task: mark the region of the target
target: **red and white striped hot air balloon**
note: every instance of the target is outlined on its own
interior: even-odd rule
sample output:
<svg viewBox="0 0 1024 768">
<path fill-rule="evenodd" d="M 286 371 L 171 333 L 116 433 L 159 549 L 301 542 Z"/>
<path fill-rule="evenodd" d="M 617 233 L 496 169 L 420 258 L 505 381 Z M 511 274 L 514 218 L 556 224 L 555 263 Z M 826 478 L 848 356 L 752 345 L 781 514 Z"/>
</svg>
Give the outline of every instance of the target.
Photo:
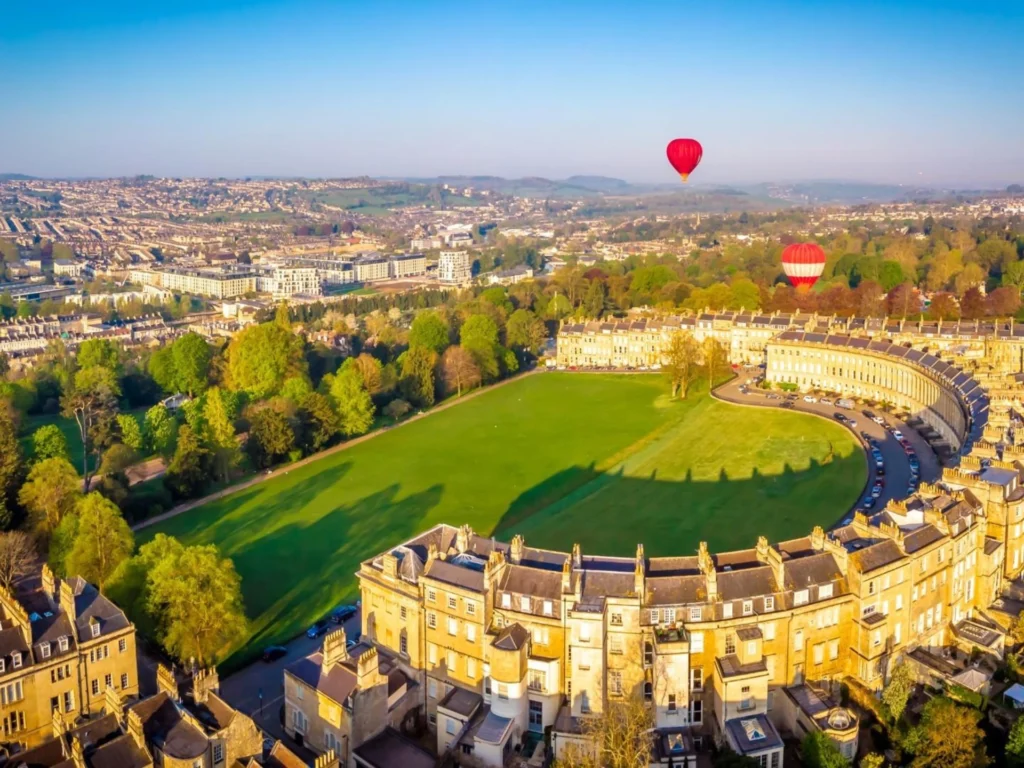
<svg viewBox="0 0 1024 768">
<path fill-rule="evenodd" d="M 785 248 L 782 255 L 782 263 L 784 271 L 791 284 L 795 287 L 805 286 L 809 288 L 818 280 L 824 268 L 826 257 L 822 248 L 817 243 L 794 243 Z"/>
</svg>

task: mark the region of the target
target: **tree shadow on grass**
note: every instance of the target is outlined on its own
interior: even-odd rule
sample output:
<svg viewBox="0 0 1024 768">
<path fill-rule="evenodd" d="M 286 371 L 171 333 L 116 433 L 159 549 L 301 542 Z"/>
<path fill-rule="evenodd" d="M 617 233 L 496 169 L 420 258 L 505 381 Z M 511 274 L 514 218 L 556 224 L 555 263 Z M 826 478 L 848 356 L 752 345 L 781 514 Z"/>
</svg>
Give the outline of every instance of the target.
<svg viewBox="0 0 1024 768">
<path fill-rule="evenodd" d="M 715 552 L 752 547 L 760 534 L 774 541 L 808 535 L 815 524 L 829 527 L 841 518 L 858 499 L 866 476 L 864 457 L 857 451 L 824 464 L 812 459 L 808 467 L 798 471 L 786 464 L 780 474 L 764 475 L 755 468 L 749 477 L 731 478 L 723 467 L 715 480 L 694 480 L 690 472 L 681 480 L 659 479 L 656 473 L 642 477 L 596 471 L 593 466 L 570 468 L 558 473 L 520 495 L 508 509 L 492 532 L 503 540 L 521 532 L 530 545 L 567 551 L 577 542 L 595 554 L 630 556 L 641 541 L 648 555 L 680 555 L 694 553 L 702 540 Z"/>
<path fill-rule="evenodd" d="M 357 597 L 357 583 L 354 575 L 362 561 L 406 540 L 421 530 L 428 514 L 442 499 L 444 487 L 438 483 L 427 490 L 399 499 L 400 485 L 395 484 L 350 504 L 338 506 L 309 523 L 291 522 L 263 536 L 251 537 L 231 554 L 242 579 L 242 587 L 252 632 L 246 643 L 225 664 L 227 669 L 236 668 L 257 654 L 264 645 L 290 639 L 341 602 Z"/>
</svg>

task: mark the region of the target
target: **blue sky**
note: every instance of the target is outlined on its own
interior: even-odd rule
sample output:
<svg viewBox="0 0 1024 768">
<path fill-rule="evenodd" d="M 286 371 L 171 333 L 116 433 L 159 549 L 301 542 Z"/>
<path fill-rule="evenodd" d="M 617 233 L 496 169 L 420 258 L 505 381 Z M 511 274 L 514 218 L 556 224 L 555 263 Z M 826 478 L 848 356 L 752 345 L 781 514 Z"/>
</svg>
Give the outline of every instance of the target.
<svg viewBox="0 0 1024 768">
<path fill-rule="evenodd" d="M 675 176 L 664 160 L 664 144 L 676 135 L 700 138 L 706 153 L 693 181 L 742 182 L 827 178 L 964 186 L 1024 182 L 1024 3 L 936 2 L 625 2 L 244 2 L 229 0 L 27 2 L 7 0 L 0 29 L 0 170 L 45 175 L 192 175 L 421 176 L 448 174 L 542 175 L 603 174 L 635 181 L 671 181 Z"/>
</svg>

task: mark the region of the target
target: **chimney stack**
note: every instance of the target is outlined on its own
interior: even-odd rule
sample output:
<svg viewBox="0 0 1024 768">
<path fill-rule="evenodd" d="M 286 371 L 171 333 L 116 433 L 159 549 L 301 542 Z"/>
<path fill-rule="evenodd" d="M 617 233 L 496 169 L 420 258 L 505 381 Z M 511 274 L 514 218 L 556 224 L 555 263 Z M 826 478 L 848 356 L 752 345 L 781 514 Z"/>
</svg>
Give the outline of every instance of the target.
<svg viewBox="0 0 1024 768">
<path fill-rule="evenodd" d="M 342 663 L 348 660 L 347 643 L 347 637 L 344 628 L 340 628 L 327 634 L 324 639 L 323 646 L 323 666 L 326 670 L 332 667 L 336 664 Z"/>
</svg>

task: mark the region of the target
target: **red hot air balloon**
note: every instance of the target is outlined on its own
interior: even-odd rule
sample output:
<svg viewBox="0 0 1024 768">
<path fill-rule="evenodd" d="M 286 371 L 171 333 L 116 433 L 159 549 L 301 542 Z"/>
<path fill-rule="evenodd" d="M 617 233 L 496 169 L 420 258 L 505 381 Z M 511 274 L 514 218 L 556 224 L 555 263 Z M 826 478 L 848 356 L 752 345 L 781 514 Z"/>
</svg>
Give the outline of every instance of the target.
<svg viewBox="0 0 1024 768">
<path fill-rule="evenodd" d="M 789 280 L 794 287 L 812 287 L 822 273 L 826 259 L 825 253 L 817 243 L 794 243 L 785 248 L 782 255 L 782 263 L 784 271 Z"/>
<path fill-rule="evenodd" d="M 701 161 L 703 149 L 700 143 L 694 139 L 688 138 L 676 138 L 669 143 L 666 150 L 668 161 L 679 174 L 683 182 L 687 181 L 689 175 Z"/>
</svg>

